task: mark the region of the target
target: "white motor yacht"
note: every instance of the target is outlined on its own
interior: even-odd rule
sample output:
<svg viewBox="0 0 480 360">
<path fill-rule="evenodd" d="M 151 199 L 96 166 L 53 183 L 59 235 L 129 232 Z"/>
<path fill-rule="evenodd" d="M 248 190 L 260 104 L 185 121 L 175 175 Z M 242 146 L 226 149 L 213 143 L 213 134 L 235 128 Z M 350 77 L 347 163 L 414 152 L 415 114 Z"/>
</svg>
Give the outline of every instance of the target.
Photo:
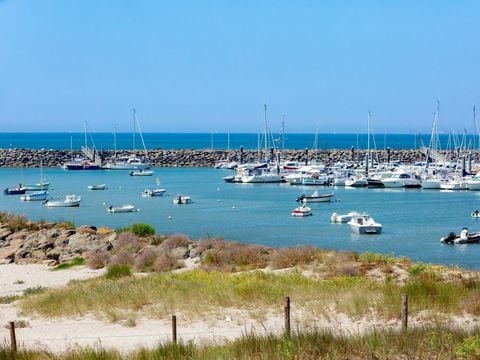
<svg viewBox="0 0 480 360">
<path fill-rule="evenodd" d="M 351 219 L 348 223 L 350 226 L 351 230 L 357 233 L 362 234 L 380 234 L 382 231 L 382 224 L 375 222 L 373 218 L 371 218 L 368 214 L 362 213 L 364 214 L 357 214 L 353 215 Z"/>
</svg>

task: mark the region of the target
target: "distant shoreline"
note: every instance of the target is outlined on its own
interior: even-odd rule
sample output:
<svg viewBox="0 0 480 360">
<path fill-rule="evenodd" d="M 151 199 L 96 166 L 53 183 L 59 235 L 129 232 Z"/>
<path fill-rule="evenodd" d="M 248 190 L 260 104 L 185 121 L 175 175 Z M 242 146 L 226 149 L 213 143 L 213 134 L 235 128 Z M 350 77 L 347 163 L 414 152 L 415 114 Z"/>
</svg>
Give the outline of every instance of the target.
<svg viewBox="0 0 480 360">
<path fill-rule="evenodd" d="M 195 150 L 191 149 L 175 150 L 164 150 L 158 149 L 146 151 L 152 167 L 212 167 L 221 160 L 235 161 L 240 162 L 241 158 L 246 162 L 255 162 L 259 159 L 259 152 L 255 150 L 243 150 L 243 156 L 241 150 Z M 43 167 L 52 168 L 59 167 L 75 158 L 83 156 L 79 151 L 72 152 L 68 150 L 0 149 L 0 168 L 21 168 L 40 167 L 41 163 Z M 305 150 L 283 150 L 282 158 L 304 164 L 313 160 L 317 160 L 328 166 L 340 162 L 352 162 L 360 163 L 365 157 L 367 151 L 351 149 L 347 150 L 321 150 L 317 151 L 304 149 Z M 389 152 L 390 161 L 412 164 L 418 162 L 425 161 L 426 157 L 424 153 L 419 150 L 403 149 L 405 150 L 390 149 L 372 151 L 378 162 L 387 162 Z M 143 151 L 129 151 L 123 150 L 116 152 L 117 156 L 135 154 L 141 157 L 146 155 Z M 99 156 L 104 160 L 111 158 L 116 154 L 113 150 L 98 151 Z M 450 151 L 441 151 L 445 158 L 454 161 L 456 157 L 456 152 Z M 480 151 L 472 151 L 471 155 L 472 161 L 478 161 L 480 157 Z M 264 157 L 263 152 L 260 156 Z"/>
</svg>

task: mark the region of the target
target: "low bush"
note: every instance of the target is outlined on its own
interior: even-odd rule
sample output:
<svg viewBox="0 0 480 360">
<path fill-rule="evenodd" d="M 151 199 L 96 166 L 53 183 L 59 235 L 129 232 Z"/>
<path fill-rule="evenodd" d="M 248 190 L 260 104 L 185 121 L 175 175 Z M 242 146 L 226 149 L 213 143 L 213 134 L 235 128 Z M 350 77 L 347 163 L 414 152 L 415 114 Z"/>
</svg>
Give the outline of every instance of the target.
<svg viewBox="0 0 480 360">
<path fill-rule="evenodd" d="M 149 272 L 154 270 L 154 264 L 159 254 L 157 248 L 150 246 L 146 246 L 139 252 L 135 258 L 134 263 L 136 270 L 142 272 Z"/>
<path fill-rule="evenodd" d="M 187 246 L 192 243 L 192 240 L 187 236 L 183 234 L 174 234 L 169 236 L 162 242 L 161 246 L 163 250 L 169 251 L 178 247 Z"/>
<path fill-rule="evenodd" d="M 85 265 L 85 259 L 82 257 L 77 257 L 72 260 L 68 262 L 62 263 L 53 268 L 52 271 L 55 271 L 68 269 L 72 267 L 77 266 Z"/>
<path fill-rule="evenodd" d="M 173 270 L 177 268 L 178 266 L 177 262 L 174 257 L 169 254 L 161 254 L 161 255 L 157 257 L 154 263 L 154 270 L 157 272 L 164 272 Z"/>
<path fill-rule="evenodd" d="M 275 249 L 272 254 L 270 261 L 270 266 L 275 269 L 280 269 L 293 267 L 299 265 L 303 265 L 310 264 L 314 260 L 318 250 L 311 246 L 303 246 L 301 247 L 292 247 Z"/>
<path fill-rule="evenodd" d="M 138 236 L 130 231 L 126 231 L 119 234 L 117 238 L 113 243 L 113 253 L 118 252 L 124 250 L 134 253 L 136 253 L 141 249 L 143 245 L 139 240 Z"/>
<path fill-rule="evenodd" d="M 110 258 L 110 253 L 107 251 L 101 250 L 98 250 L 94 251 L 90 251 L 87 255 L 87 266 L 91 269 L 100 269 L 105 267 L 109 262 Z"/>
<path fill-rule="evenodd" d="M 105 278 L 109 280 L 115 280 L 123 277 L 127 277 L 132 275 L 132 272 L 130 266 L 121 264 L 110 264 L 109 266 L 108 264 L 106 275 L 105 273 Z"/>
<path fill-rule="evenodd" d="M 150 236 L 155 234 L 155 229 L 151 225 L 142 223 L 136 223 L 138 224 L 133 224 L 131 227 L 131 232 L 140 237 L 145 237 Z"/>
</svg>

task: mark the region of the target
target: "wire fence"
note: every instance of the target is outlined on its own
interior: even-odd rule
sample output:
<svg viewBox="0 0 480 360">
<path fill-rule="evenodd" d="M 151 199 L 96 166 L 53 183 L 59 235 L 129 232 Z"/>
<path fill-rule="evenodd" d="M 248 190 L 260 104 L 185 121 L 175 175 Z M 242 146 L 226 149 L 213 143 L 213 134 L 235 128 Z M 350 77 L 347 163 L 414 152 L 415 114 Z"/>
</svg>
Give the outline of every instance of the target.
<svg viewBox="0 0 480 360">
<path fill-rule="evenodd" d="M 262 322 L 261 326 L 255 326 L 251 325 L 249 330 L 245 324 L 243 328 L 229 329 L 217 327 L 212 327 L 207 330 L 191 330 L 189 327 L 178 332 L 177 319 L 176 315 L 172 315 L 170 322 L 171 327 L 171 331 L 166 331 L 164 325 L 159 332 L 153 333 L 132 331 L 124 334 L 110 334 L 106 333 L 99 335 L 85 335 L 75 334 L 75 329 L 62 336 L 44 337 L 40 337 L 32 339 L 28 338 L 19 339 L 18 334 L 24 326 L 18 326 L 21 325 L 13 321 L 8 322 L 9 335 L 10 339 L 3 342 L 9 344 L 13 351 L 17 351 L 18 343 L 23 345 L 34 344 L 44 344 L 50 342 L 80 342 L 83 340 L 95 340 L 99 341 L 111 339 L 147 339 L 166 342 L 171 342 L 176 343 L 179 336 L 183 338 L 190 338 L 194 337 L 198 338 L 213 337 L 226 338 L 232 335 L 236 335 L 241 336 L 247 334 L 283 334 L 287 336 L 291 336 L 291 308 L 290 297 L 286 297 L 283 308 L 283 325 L 268 328 Z M 380 310 L 386 310 L 390 313 L 399 314 L 390 325 L 399 328 L 402 332 L 408 329 L 409 318 L 421 315 L 427 312 L 433 312 L 434 308 L 430 305 L 441 297 L 434 295 L 427 298 L 419 296 L 408 296 L 402 293 L 398 304 L 381 304 Z M 55 328 L 57 333 L 60 328 L 67 327 L 91 326 L 93 330 L 100 322 L 86 322 L 82 321 L 82 323 L 74 322 L 43 324 L 36 326 L 36 330 L 40 329 L 42 333 L 47 334 L 53 332 L 51 328 Z M 372 315 L 377 314 L 376 310 L 372 308 Z M 316 321 L 313 326 L 316 328 Z"/>
</svg>

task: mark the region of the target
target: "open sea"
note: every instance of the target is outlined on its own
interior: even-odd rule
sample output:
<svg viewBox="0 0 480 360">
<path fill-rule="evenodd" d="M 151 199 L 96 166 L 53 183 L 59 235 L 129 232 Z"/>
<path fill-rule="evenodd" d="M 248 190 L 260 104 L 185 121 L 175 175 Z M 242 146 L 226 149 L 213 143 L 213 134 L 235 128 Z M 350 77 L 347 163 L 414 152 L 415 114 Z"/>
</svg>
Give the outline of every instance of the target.
<svg viewBox="0 0 480 360">
<path fill-rule="evenodd" d="M 50 195 L 54 198 L 61 198 L 70 193 L 81 195 L 83 200 L 80 208 L 47 208 L 38 202 L 21 202 L 18 196 L 0 195 L 0 210 L 23 214 L 32 220 L 71 221 L 78 226 L 85 224 L 118 228 L 141 222 L 151 224 L 160 233 L 184 233 L 193 238 L 220 236 L 224 239 L 262 244 L 274 247 L 304 245 L 308 244 L 328 249 L 376 252 L 398 256 L 405 256 L 417 261 L 480 269 L 480 245 L 444 245 L 439 242 L 440 237 L 451 231 L 459 232 L 463 226 L 468 226 L 471 231 L 480 231 L 480 221 L 470 217 L 471 210 L 480 208 L 480 192 L 466 191 L 445 191 L 413 189 L 409 190 L 389 189 L 319 188 L 320 193 L 334 191 L 334 202 L 312 204 L 313 216 L 305 218 L 293 218 L 290 211 L 297 206 L 295 198 L 304 191 L 307 195 L 314 191 L 314 187 L 292 186 L 288 184 L 244 184 L 224 183 L 221 177 L 231 174 L 229 170 L 202 168 L 156 168 L 153 177 L 130 177 L 127 171 L 67 171 L 60 169 L 43 169 L 43 174 L 51 184 Z M 383 224 L 383 233 L 379 235 L 360 235 L 352 233 L 347 224 L 331 224 L 329 220 L 332 212 L 345 213 L 353 210 L 369 213 L 377 221 Z M 5 187 L 20 183 L 37 183 L 40 177 L 40 169 L 6 169 L 0 169 L 1 186 Z M 112 214 L 105 212 L 108 205 L 119 205 L 128 203 L 134 205 L 142 210 L 135 213 Z M 168 192 L 164 197 L 145 198 L 140 195 L 145 188 L 156 187 L 157 180 Z M 191 196 L 194 202 L 189 205 L 173 205 L 172 200 L 178 194 Z M 88 191 L 87 185 L 107 183 L 108 191 Z"/>
<path fill-rule="evenodd" d="M 246 149 L 257 149 L 259 145 L 263 147 L 263 136 L 254 133 L 144 133 L 143 138 L 147 149 L 239 149 L 241 145 Z M 278 134 L 273 134 L 268 140 L 268 144 L 275 143 L 276 148 L 295 149 L 349 149 L 353 147 L 357 149 L 367 149 L 368 134 L 318 134 L 317 138 L 314 134 L 286 133 L 283 138 Z M 85 143 L 84 133 L 0 133 L 0 148 L 39 149 L 70 149 L 79 150 Z M 389 147 L 393 149 L 416 149 L 423 145 L 429 147 L 430 139 L 430 134 L 420 134 L 378 134 L 374 136 L 370 135 L 370 148 L 383 149 Z M 94 146 L 98 149 L 143 149 L 142 142 L 138 133 L 135 137 L 130 133 L 116 133 L 115 138 L 113 133 L 90 133 L 87 137 L 88 146 Z M 471 134 L 462 139 L 452 135 L 439 134 L 440 149 L 453 149 L 462 144 L 462 140 L 472 149 L 478 148 L 479 139 Z"/>
</svg>

